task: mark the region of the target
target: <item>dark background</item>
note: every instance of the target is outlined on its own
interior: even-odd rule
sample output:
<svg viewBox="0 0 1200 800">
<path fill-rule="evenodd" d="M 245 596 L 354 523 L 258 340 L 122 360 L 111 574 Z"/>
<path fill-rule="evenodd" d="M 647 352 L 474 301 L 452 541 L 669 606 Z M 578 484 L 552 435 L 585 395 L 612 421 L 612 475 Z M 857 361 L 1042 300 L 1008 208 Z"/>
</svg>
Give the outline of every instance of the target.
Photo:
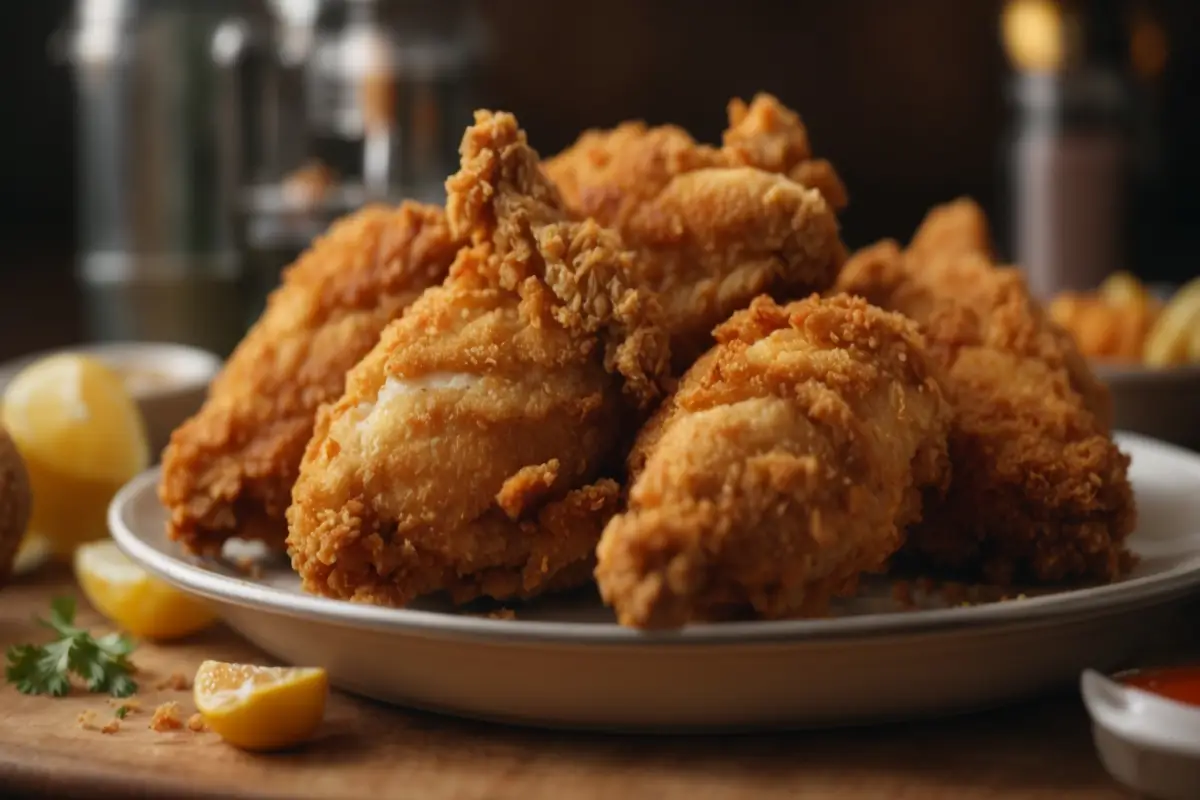
<svg viewBox="0 0 1200 800">
<path fill-rule="evenodd" d="M 999 42 L 999 0 L 822 0 L 711 2 L 700 0 L 484 0 L 479 4 L 494 45 L 476 91 L 481 104 L 516 111 L 538 149 L 549 154 L 568 144 L 584 127 L 609 125 L 631 117 L 682 124 L 701 139 L 716 140 L 723 125 L 727 99 L 769 90 L 802 113 L 819 152 L 835 161 L 851 192 L 851 206 L 843 218 L 846 241 L 856 246 L 885 235 L 906 237 L 930 205 L 966 193 L 981 200 L 1004 231 L 1004 142 L 1012 120 L 1004 96 L 1008 69 Z M 47 39 L 69 16 L 69 0 L 21 0 L 0 5 L 0 74 L 4 75 L 5 124 L 0 125 L 0 230 L 6 255 L 0 261 L 0 358 L 37 347 L 67 343 L 80 338 L 79 305 L 71 275 L 74 254 L 73 99 L 70 70 L 48 58 Z M 1157 128 L 1165 166 L 1148 234 L 1142 236 L 1129 266 L 1150 280 L 1183 280 L 1197 273 L 1194 254 L 1200 247 L 1196 188 L 1200 174 L 1200 106 L 1200 4 L 1189 0 L 1144 3 L 1164 20 L 1171 52 L 1161 84 Z M 1127 3 L 1097 3 L 1119 16 Z"/>
</svg>

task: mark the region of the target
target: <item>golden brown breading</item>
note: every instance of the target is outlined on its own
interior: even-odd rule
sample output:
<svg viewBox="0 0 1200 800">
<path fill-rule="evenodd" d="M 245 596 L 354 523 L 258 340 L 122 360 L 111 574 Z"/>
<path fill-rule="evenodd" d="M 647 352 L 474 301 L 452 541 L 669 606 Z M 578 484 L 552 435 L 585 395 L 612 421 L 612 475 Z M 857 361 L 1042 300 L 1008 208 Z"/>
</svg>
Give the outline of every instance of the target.
<svg viewBox="0 0 1200 800">
<path fill-rule="evenodd" d="M 1101 361 L 1131 364 L 1142 364 L 1145 342 L 1160 312 L 1160 305 L 1153 300 L 1115 305 L 1103 297 L 1086 293 L 1064 292 L 1053 299 L 1048 308 L 1048 314 L 1053 321 L 1071 334 L 1081 353 L 1086 357 Z"/>
<path fill-rule="evenodd" d="M 828 162 L 813 160 L 807 132 L 797 116 L 768 95 L 759 95 L 749 106 L 735 99 L 729 106 L 730 126 L 721 149 L 698 144 L 684 131 L 672 126 L 649 128 L 640 123 L 627 123 L 607 132 L 589 131 L 570 149 L 546 164 L 546 171 L 560 187 L 570 208 L 619 230 L 627 244 L 640 250 L 639 281 L 659 294 L 665 313 L 663 324 L 672 333 L 671 350 L 676 374 L 681 373 L 712 344 L 711 329 L 762 293 L 786 300 L 829 287 L 845 258 L 834 209 L 845 205 L 845 191 Z"/>
<path fill-rule="evenodd" d="M 712 329 L 761 293 L 785 300 L 831 285 L 846 256 L 835 216 L 818 191 L 806 188 L 783 176 L 748 167 L 703 169 L 678 176 L 650 203 L 638 207 L 621 231 L 624 238 L 638 247 L 637 281 L 658 294 L 663 310 L 663 324 L 671 334 L 672 363 L 679 375 L 712 345 Z"/>
<path fill-rule="evenodd" d="M 213 384 L 201 411 L 175 431 L 164 454 L 160 497 L 170 513 L 169 534 L 193 552 L 214 552 L 230 537 L 260 538 L 281 546 L 286 533 L 285 514 L 302 455 L 312 430 L 317 407 L 341 395 L 346 371 L 377 343 L 381 330 L 426 288 L 442 281 L 459 247 L 440 209 L 407 202 L 396 208 L 368 207 L 338 222 L 284 273 L 282 285 L 272 293 L 262 318 L 253 326 Z"/>
<path fill-rule="evenodd" d="M 980 206 L 969 198 L 959 198 L 930 210 L 912 238 L 908 250 L 919 260 L 954 258 L 962 256 L 975 255 L 990 259 L 992 255 L 990 228 L 985 214 Z"/>
<path fill-rule="evenodd" d="M 704 168 L 728 166 L 728 161 L 718 149 L 697 143 L 685 130 L 673 125 L 650 127 L 639 121 L 624 123 L 610 130 L 592 130 L 584 132 L 572 146 L 543 164 L 544 170 L 559 189 L 566 205 L 581 217 L 591 217 L 606 226 L 620 229 L 641 206 L 651 201 L 678 175 Z"/>
<path fill-rule="evenodd" d="M 1064 331 L 1049 321 L 1016 269 L 996 267 L 982 250 L 987 238 L 983 212 L 966 200 L 933 211 L 906 253 L 893 242 L 883 242 L 854 255 L 840 277 L 835 289 L 863 296 L 871 302 L 909 316 L 920 325 L 944 373 L 945 388 L 957 414 L 949 445 L 955 475 L 945 501 L 929 507 L 921 524 L 912 529 L 906 551 L 923 564 L 947 568 L 1001 583 L 1016 580 L 1051 582 L 1085 579 L 1114 580 L 1126 572 L 1132 560 L 1123 543 L 1135 524 L 1135 505 L 1127 474 L 1128 460 L 1109 438 L 1110 400 Z"/>
<path fill-rule="evenodd" d="M 784 106 L 774 96 L 759 92 L 749 105 L 736 98 L 730 101 L 727 110 L 729 125 L 723 136 L 723 154 L 730 165 L 744 165 L 784 175 L 806 187 L 819 190 L 830 207 L 839 212 L 848 205 L 848 192 L 829 160 L 814 158 L 807 130 L 797 114 Z"/>
<path fill-rule="evenodd" d="M 462 169 L 447 181 L 449 220 L 457 234 L 475 243 L 460 253 L 444 286 L 429 290 L 385 331 L 378 345 L 350 372 L 344 397 L 321 411 L 294 490 L 288 541 L 293 563 L 308 591 L 365 602 L 401 606 L 422 595 L 445 590 L 453 599 L 525 597 L 586 582 L 602 526 L 617 508 L 620 487 L 605 474 L 614 470 L 632 409 L 653 403 L 667 368 L 666 334 L 654 327 L 655 305 L 629 284 L 632 254 L 621 246 L 620 238 L 590 221 L 572 222 L 511 115 L 480 112 L 462 140 Z"/>
<path fill-rule="evenodd" d="M 587 130 L 571 147 L 543 163 L 545 171 L 559 188 L 569 209 L 620 230 L 639 206 L 653 200 L 677 175 L 705 168 L 747 166 L 783 174 L 809 188 L 820 189 L 830 207 L 840 211 L 848 203 L 846 189 L 828 161 L 814 158 L 807 131 L 799 117 L 770 94 L 758 93 L 749 105 L 739 99 L 730 100 L 727 109 L 729 123 L 720 148 L 698 143 L 687 131 L 672 125 L 650 127 L 640 121 L 625 122 L 610 130 Z"/>
<path fill-rule="evenodd" d="M 717 329 L 718 344 L 685 375 L 679 388 L 638 438 L 643 467 L 630 491 L 629 510 L 610 521 L 598 547 L 597 577 L 604 600 L 613 606 L 622 624 L 640 627 L 676 627 L 691 621 L 724 618 L 749 611 L 766 618 L 822 613 L 831 597 L 853 593 L 861 573 L 880 570 L 902 543 L 904 526 L 920 518 L 923 494 L 936 495 L 947 480 L 946 438 L 951 416 L 914 323 L 844 295 L 827 301 L 815 297 L 781 307 L 764 296 Z"/>
</svg>

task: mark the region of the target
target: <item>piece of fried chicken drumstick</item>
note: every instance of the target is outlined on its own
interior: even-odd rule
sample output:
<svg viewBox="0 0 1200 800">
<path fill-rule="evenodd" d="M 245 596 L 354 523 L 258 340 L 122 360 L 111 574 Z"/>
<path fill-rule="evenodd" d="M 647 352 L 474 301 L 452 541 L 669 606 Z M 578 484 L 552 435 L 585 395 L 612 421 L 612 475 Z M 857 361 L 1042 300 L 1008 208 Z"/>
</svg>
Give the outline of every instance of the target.
<svg viewBox="0 0 1200 800">
<path fill-rule="evenodd" d="M 905 554 L 919 565 L 950 570 L 967 578 L 1005 584 L 1015 582 L 1111 581 L 1125 574 L 1133 561 L 1124 543 L 1135 524 L 1136 510 L 1127 472 L 1129 461 L 1110 437 L 1111 404 L 1107 392 L 1090 371 L 1068 334 L 1048 319 L 1017 269 L 995 266 L 989 254 L 986 217 L 972 201 L 962 200 L 932 210 L 906 250 L 887 240 L 854 254 L 835 287 L 904 314 L 918 322 L 944 375 L 944 386 L 956 413 L 949 441 L 954 477 L 944 500 L 930 505 L 923 521 L 911 530 Z"/>
<path fill-rule="evenodd" d="M 371 206 L 340 220 L 283 274 L 282 285 L 272 293 L 262 316 L 240 343 L 211 387 L 202 409 L 174 432 L 165 451 L 159 495 L 169 514 L 168 534 L 193 553 L 217 553 L 228 538 L 262 539 L 281 549 L 286 535 L 285 514 L 304 449 L 311 435 L 317 406 L 341 396 L 346 371 L 375 345 L 383 328 L 426 288 L 443 280 L 460 244 L 450 233 L 442 209 L 406 202 L 395 208 Z"/>
<path fill-rule="evenodd" d="M 474 244 L 460 253 L 444 286 L 429 290 L 383 333 L 380 343 L 349 373 L 345 395 L 322 410 L 293 492 L 288 542 L 293 564 L 308 592 L 398 607 L 424 595 L 443 591 L 459 603 L 480 596 L 520 598 L 587 582 L 601 529 L 617 508 L 620 490 L 614 479 L 630 429 L 659 396 L 668 365 L 667 335 L 655 326 L 656 303 L 630 284 L 634 256 L 617 235 L 592 221 L 572 221 L 512 114 L 480 112 L 463 137 L 461 170 L 447 181 L 447 212 L 454 233 Z"/>
<path fill-rule="evenodd" d="M 625 123 L 610 131 L 588 131 L 572 147 L 547 162 L 545 168 L 575 212 L 617 229 L 628 244 L 648 255 L 639 262 L 639 280 L 660 295 L 677 375 L 712 344 L 711 330 L 761 293 L 788 300 L 830 287 L 846 255 L 838 236 L 835 211 L 846 205 L 845 191 L 829 162 L 813 158 L 807 132 L 797 115 L 765 93 L 748 105 L 736 99 L 729 106 L 730 125 L 721 148 L 698 144 L 686 131 L 674 126 L 649 127 L 639 122 Z"/>
<path fill-rule="evenodd" d="M 904 527 L 921 518 L 923 495 L 939 493 L 949 475 L 946 442 L 950 414 L 915 324 L 855 298 L 807 299 L 781 307 L 764 296 L 716 330 L 718 344 L 685 374 L 678 389 L 638 437 L 642 465 L 629 493 L 629 508 L 609 523 L 599 544 L 596 576 L 603 597 L 624 625 L 648 628 L 677 627 L 693 621 L 746 616 L 777 618 L 822 613 L 832 597 L 853 593 L 863 572 L 879 571 L 903 542 Z"/>
</svg>

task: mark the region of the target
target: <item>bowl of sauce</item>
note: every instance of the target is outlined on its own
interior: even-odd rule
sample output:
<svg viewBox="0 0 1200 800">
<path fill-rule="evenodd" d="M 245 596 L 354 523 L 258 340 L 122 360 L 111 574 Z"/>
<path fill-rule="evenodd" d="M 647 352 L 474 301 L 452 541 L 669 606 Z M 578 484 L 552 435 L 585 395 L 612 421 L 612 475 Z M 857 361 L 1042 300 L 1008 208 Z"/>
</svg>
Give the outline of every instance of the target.
<svg viewBox="0 0 1200 800">
<path fill-rule="evenodd" d="M 1115 779 L 1146 797 L 1162 800 L 1193 800 L 1200 797 L 1200 665 L 1127 671 L 1109 677 L 1092 670 L 1085 671 L 1081 680 L 1082 697 L 1093 722 L 1093 739 L 1102 763 Z"/>
<path fill-rule="evenodd" d="M 1115 674 L 1113 679 L 1124 685 L 1192 706 L 1200 707 L 1200 664 L 1190 665 L 1131 670 Z"/>
</svg>

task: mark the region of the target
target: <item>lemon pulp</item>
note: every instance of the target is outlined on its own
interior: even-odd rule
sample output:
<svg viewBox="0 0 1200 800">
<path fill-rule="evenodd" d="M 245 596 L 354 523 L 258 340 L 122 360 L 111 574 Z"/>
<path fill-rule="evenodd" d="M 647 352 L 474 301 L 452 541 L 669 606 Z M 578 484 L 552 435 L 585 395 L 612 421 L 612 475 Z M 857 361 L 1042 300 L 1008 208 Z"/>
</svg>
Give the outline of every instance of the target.
<svg viewBox="0 0 1200 800">
<path fill-rule="evenodd" d="M 321 723 L 328 693 L 328 679 L 324 669 L 272 667 L 204 661 L 198 670 L 194 682 L 194 700 L 208 727 L 234 746 L 249 750 L 273 750 L 294 746 L 309 738 Z"/>
</svg>

